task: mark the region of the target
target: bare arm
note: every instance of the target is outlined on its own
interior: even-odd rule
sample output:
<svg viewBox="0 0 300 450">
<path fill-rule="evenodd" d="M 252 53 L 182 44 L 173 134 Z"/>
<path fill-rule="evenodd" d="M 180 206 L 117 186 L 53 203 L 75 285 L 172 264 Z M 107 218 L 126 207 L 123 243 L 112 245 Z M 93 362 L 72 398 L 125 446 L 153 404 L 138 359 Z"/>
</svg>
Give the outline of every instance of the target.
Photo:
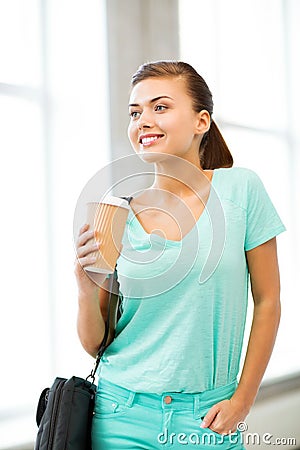
<svg viewBox="0 0 300 450">
<path fill-rule="evenodd" d="M 276 337 L 280 319 L 281 308 L 280 303 L 280 282 L 277 258 L 276 238 L 274 238 L 264 244 L 248 252 L 247 257 L 251 283 L 251 289 L 254 302 L 254 308 L 252 325 L 244 364 L 242 373 L 235 397 L 241 400 L 249 409 L 253 403 L 270 358 L 272 352 Z"/>
<path fill-rule="evenodd" d="M 206 415 L 203 426 L 208 427 L 217 432 L 227 434 L 231 431 L 235 431 L 238 422 L 243 421 L 247 415 L 254 401 L 273 349 L 280 319 L 280 282 L 277 255 L 276 237 L 267 242 L 247 252 L 247 259 L 251 283 L 251 287 L 254 303 L 254 309 L 251 330 L 244 364 L 238 388 L 230 400 L 225 400 L 214 405 Z"/>
<path fill-rule="evenodd" d="M 96 357 L 100 344 L 104 336 L 105 326 L 104 319 L 101 312 L 99 299 L 100 289 L 96 287 L 95 292 L 91 295 L 78 295 L 78 306 L 77 327 L 79 338 L 83 347 L 91 356 Z"/>
<path fill-rule="evenodd" d="M 105 281 L 106 274 L 95 274 L 88 276 L 84 270 L 83 267 L 94 262 L 93 258 L 89 255 L 98 247 L 93 246 L 89 242 L 93 235 L 93 231 L 88 231 L 88 226 L 84 226 L 80 231 L 76 247 L 78 257 L 75 262 L 75 272 L 78 288 L 78 308 L 77 327 L 79 338 L 83 347 L 91 356 L 95 357 L 104 336 L 105 328 L 105 322 L 107 311 L 106 307 L 108 298 L 107 284 L 107 280 Z M 109 338 L 109 343 L 112 338 L 110 333 Z"/>
</svg>

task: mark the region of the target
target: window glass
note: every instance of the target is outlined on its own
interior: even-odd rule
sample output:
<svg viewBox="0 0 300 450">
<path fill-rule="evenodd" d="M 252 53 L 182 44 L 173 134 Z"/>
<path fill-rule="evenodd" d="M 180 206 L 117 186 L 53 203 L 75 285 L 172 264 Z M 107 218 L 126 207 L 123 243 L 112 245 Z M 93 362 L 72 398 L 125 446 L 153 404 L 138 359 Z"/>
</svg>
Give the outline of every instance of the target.
<svg viewBox="0 0 300 450">
<path fill-rule="evenodd" d="M 14 0 L 7 2 L 0 0 L 0 121 L 1 125 L 0 144 L 2 159 L 0 185 L 2 211 L 0 228 L 1 234 L 1 302 L 0 329 L 1 351 L 0 394 L 0 449 L 27 444 L 31 448 L 37 432 L 35 421 L 36 406 L 42 389 L 52 384 L 55 376 L 87 376 L 93 365 L 93 359 L 85 353 L 79 342 L 76 329 L 77 291 L 73 268 L 75 256 L 73 244 L 73 216 L 77 199 L 86 183 L 109 159 L 106 60 L 106 38 L 104 2 L 84 3 L 80 2 L 49 0 L 46 8 L 43 2 L 31 0 L 26 2 Z M 41 5 L 45 7 L 42 15 Z"/>
<path fill-rule="evenodd" d="M 0 79 L 0 83 L 4 83 L 20 85 L 35 85 L 41 83 L 41 30 L 39 0 L 9 0 L 10 1 L 0 0 L 0 58 L 1 64 Z"/>
<path fill-rule="evenodd" d="M 0 384 L 0 415 L 5 415 L 28 408 L 32 405 L 35 391 L 35 376 L 31 369 L 35 368 L 43 353 L 50 356 L 39 366 L 40 376 L 48 374 L 51 355 L 49 348 L 49 315 L 48 278 L 47 217 L 45 164 L 43 152 L 42 127 L 41 112 L 39 106 L 15 97 L 1 96 L 0 107 L 0 121 L 1 125 L 0 144 L 5 163 L 2 164 L 0 182 L 2 217 L 0 224 L 1 242 L 0 272 L 5 275 L 1 284 L 2 311 L 0 318 L 1 359 L 5 362 L 1 374 L 22 394 L 14 396 L 3 379 Z"/>
<path fill-rule="evenodd" d="M 180 1 L 181 49 L 181 57 L 191 62 L 205 78 L 214 94 L 216 105 L 215 110 L 228 121 L 241 124 L 246 123 L 250 126 L 259 128 L 284 129 L 287 123 L 285 93 L 283 89 L 286 79 L 286 70 L 284 46 L 282 2 L 278 0 L 246 0 L 242 2 L 235 0 L 209 2 L 193 0 Z"/>
</svg>

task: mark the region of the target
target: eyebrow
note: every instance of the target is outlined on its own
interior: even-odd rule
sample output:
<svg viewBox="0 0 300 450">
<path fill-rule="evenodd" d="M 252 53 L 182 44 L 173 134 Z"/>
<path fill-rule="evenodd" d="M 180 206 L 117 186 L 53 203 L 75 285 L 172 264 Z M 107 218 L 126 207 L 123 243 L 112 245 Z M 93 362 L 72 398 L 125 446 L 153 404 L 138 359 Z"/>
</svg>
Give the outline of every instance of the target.
<svg viewBox="0 0 300 450">
<path fill-rule="evenodd" d="M 164 95 L 156 97 L 151 100 L 150 101 L 149 103 L 151 104 L 163 98 L 167 98 L 173 100 L 171 97 Z M 135 107 L 140 105 L 136 103 L 131 103 L 133 104 L 129 104 L 128 107 Z"/>
</svg>

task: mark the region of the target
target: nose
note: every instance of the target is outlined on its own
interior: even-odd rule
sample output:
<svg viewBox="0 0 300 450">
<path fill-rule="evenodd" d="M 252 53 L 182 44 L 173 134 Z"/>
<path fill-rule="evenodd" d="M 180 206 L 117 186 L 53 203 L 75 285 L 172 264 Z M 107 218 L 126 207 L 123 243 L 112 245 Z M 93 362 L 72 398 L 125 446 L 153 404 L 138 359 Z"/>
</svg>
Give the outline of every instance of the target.
<svg viewBox="0 0 300 450">
<path fill-rule="evenodd" d="M 151 126 L 151 118 L 148 112 L 148 115 L 144 110 L 140 115 L 140 116 L 137 123 L 139 129 L 150 128 Z"/>
</svg>

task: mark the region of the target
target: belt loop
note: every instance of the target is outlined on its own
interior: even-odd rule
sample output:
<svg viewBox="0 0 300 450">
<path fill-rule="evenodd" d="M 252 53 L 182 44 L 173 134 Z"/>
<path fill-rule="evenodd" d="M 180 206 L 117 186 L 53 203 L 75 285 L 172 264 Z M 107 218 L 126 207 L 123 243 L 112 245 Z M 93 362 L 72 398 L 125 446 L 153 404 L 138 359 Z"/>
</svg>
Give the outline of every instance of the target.
<svg viewBox="0 0 300 450">
<path fill-rule="evenodd" d="M 193 414 L 194 412 L 194 417 L 197 418 L 198 414 L 199 416 L 200 410 L 200 395 L 202 394 L 198 394 L 194 395 L 194 409 Z"/>
<path fill-rule="evenodd" d="M 126 406 L 128 407 L 132 407 L 132 405 L 134 401 L 136 393 L 132 391 L 130 391 L 129 396 L 126 402 Z"/>
</svg>

